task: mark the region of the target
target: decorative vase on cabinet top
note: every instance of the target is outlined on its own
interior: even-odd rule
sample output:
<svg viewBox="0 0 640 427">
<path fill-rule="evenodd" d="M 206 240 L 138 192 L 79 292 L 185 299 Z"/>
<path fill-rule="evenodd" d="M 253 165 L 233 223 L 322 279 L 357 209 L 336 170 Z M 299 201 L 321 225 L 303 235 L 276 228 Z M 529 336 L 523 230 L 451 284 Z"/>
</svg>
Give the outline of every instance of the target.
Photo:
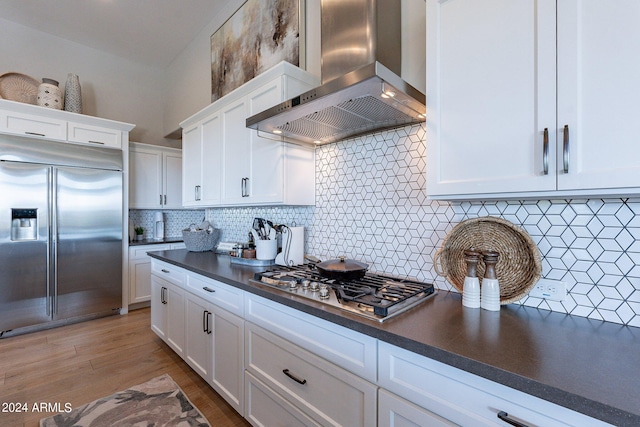
<svg viewBox="0 0 640 427">
<path fill-rule="evenodd" d="M 63 109 L 63 97 L 61 89 L 57 86 L 59 85 L 58 81 L 46 78 L 42 78 L 42 83 L 38 86 L 37 101 L 37 105 L 49 108 L 61 110 Z"/>
<path fill-rule="evenodd" d="M 79 78 L 76 74 L 69 73 L 67 79 L 65 87 L 65 98 L 64 107 L 66 111 L 77 113 L 82 113 L 82 108 L 81 87 L 79 82 Z"/>
</svg>

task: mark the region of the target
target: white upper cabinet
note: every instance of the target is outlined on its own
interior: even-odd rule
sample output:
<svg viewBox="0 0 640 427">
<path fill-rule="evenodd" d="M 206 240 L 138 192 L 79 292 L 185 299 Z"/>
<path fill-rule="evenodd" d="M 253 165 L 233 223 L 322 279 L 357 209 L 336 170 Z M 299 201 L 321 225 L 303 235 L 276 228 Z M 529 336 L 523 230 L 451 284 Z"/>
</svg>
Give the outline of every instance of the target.
<svg viewBox="0 0 640 427">
<path fill-rule="evenodd" d="M 640 113 L 638 105 L 640 62 L 634 53 L 640 45 L 640 27 L 634 22 L 640 14 L 640 4 L 631 0 L 571 0 L 559 2 L 557 10 L 555 0 L 490 0 L 479 2 L 468 0 L 449 1 L 427 0 L 427 195 L 434 198 L 524 197 L 623 194 L 639 191 L 638 182 L 632 178 L 640 173 L 640 145 L 633 141 L 633 117 Z"/>
<path fill-rule="evenodd" d="M 0 99 L 0 133 L 19 135 L 79 144 L 100 146 L 123 150 L 123 144 L 128 144 L 129 131 L 133 129 L 135 125 L 100 118 L 92 116 L 68 112 L 19 102 Z"/>
<path fill-rule="evenodd" d="M 235 205 L 244 204 L 246 198 L 250 197 L 249 185 L 251 180 L 251 165 L 252 161 L 250 130 L 245 125 L 245 121 L 248 114 L 248 108 L 247 99 L 243 97 L 222 109 L 221 114 L 222 124 L 223 158 L 223 180 L 222 203 Z"/>
<path fill-rule="evenodd" d="M 564 0 L 558 2 L 558 118 L 556 133 L 558 144 L 558 190 L 621 188 L 637 187 L 630 191 L 637 193 L 640 186 L 640 146 L 637 140 L 638 131 L 637 122 L 640 112 L 640 59 L 637 54 L 640 50 L 640 2 L 633 0 Z M 566 171 L 563 157 L 564 137 L 563 133 L 566 125 L 568 130 Z"/>
<path fill-rule="evenodd" d="M 138 143 L 130 143 L 130 176 L 129 207 L 139 209 L 178 209 L 182 207 L 181 183 L 182 179 L 182 161 L 181 150 Z"/>
<path fill-rule="evenodd" d="M 246 118 L 319 85 L 318 78 L 286 62 L 281 62 L 205 108 L 181 123 L 183 130 L 183 206 L 289 205 L 313 205 L 315 201 L 315 151 L 263 137 L 253 130 L 246 128 Z"/>
<path fill-rule="evenodd" d="M 222 141 L 220 135 L 220 113 L 217 112 L 183 129 L 182 143 L 183 161 L 182 193 L 183 199 L 183 206 L 187 207 L 208 206 L 214 206 L 220 204 L 221 198 L 221 176 L 222 172 L 221 147 Z"/>
</svg>

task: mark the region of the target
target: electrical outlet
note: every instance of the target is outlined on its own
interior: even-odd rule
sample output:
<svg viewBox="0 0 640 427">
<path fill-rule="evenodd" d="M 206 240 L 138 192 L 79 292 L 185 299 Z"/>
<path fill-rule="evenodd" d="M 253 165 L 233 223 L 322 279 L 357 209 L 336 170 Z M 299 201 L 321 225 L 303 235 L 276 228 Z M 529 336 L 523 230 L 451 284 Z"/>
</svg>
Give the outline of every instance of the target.
<svg viewBox="0 0 640 427">
<path fill-rule="evenodd" d="M 547 299 L 557 301 L 562 301 L 565 299 L 567 291 L 566 290 L 566 282 L 548 279 L 540 279 L 529 293 L 530 296 L 534 297 Z"/>
</svg>

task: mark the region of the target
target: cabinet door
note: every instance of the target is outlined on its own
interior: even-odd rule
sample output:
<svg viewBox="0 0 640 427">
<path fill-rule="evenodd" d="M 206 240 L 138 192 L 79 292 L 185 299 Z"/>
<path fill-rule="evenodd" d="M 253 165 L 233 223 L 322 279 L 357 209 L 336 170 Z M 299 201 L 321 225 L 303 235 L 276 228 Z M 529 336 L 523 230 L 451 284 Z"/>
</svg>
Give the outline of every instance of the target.
<svg viewBox="0 0 640 427">
<path fill-rule="evenodd" d="M 172 152 L 170 153 L 165 153 L 163 157 L 163 204 L 164 208 L 178 209 L 182 207 L 182 155 Z"/>
<path fill-rule="evenodd" d="M 472 0 L 447 1 L 427 0 L 427 115 L 426 124 L 427 192 L 429 196 L 554 190 L 557 186 L 554 170 L 555 160 L 555 6 L 555 0 L 490 0 L 479 2 Z M 548 129 L 547 172 L 544 167 L 544 129 Z"/>
<path fill-rule="evenodd" d="M 284 178 L 284 149 L 283 142 L 259 136 L 256 130 L 249 130 L 251 146 L 250 150 L 251 158 L 251 166 L 249 200 L 253 203 L 283 202 Z M 248 98 L 249 108 L 249 116 L 265 110 L 280 102 L 282 98 L 282 80 L 278 79 L 251 93 Z"/>
<path fill-rule="evenodd" d="M 182 203 L 184 207 L 197 206 L 201 200 L 202 180 L 202 128 L 199 124 L 183 130 L 182 147 Z"/>
<path fill-rule="evenodd" d="M 223 182 L 223 204 L 244 204 L 251 194 L 250 187 L 255 184 L 250 180 L 251 152 L 250 133 L 245 123 L 248 111 L 246 98 L 242 98 L 226 107 L 221 113 L 223 146 L 223 163 L 224 167 Z"/>
<path fill-rule="evenodd" d="M 239 414 L 244 415 L 244 320 L 240 317 L 215 307 L 213 311 L 213 372 L 212 386 Z"/>
<path fill-rule="evenodd" d="M 164 280 L 152 275 L 151 278 L 151 329 L 162 339 L 166 342 L 166 314 L 165 293 L 168 284 Z"/>
<path fill-rule="evenodd" d="M 186 322 L 185 343 L 185 360 L 202 378 L 211 384 L 212 356 L 212 342 L 213 324 L 212 311 L 209 303 L 200 298 L 189 293 L 185 293 Z"/>
<path fill-rule="evenodd" d="M 65 141 L 67 138 L 67 121 L 61 120 L 35 115 L 19 113 L 7 110 L 2 112 L 0 116 L 3 120 L 0 124 L 0 132 L 16 134 L 20 135 L 46 137 L 48 139 L 60 140 Z"/>
<path fill-rule="evenodd" d="M 166 343 L 178 354 L 183 357 L 184 353 L 185 331 L 185 316 L 184 291 L 180 288 L 170 283 L 166 283 L 165 299 L 167 300 L 166 307 Z"/>
<path fill-rule="evenodd" d="M 149 301 L 151 297 L 151 263 L 149 259 L 137 260 L 129 261 L 129 304 Z"/>
<path fill-rule="evenodd" d="M 640 62 L 637 58 L 640 45 L 640 27 L 637 20 L 640 15 L 640 2 L 632 0 L 603 1 L 599 0 L 564 0 L 558 3 L 558 125 L 557 129 L 558 147 L 558 189 L 590 189 L 638 187 L 640 172 L 640 145 L 637 141 L 637 119 L 640 113 L 638 101 L 640 97 Z M 568 130 L 567 144 L 563 144 L 565 124 Z M 568 157 L 565 165 L 564 146 Z"/>
<path fill-rule="evenodd" d="M 68 124 L 68 141 L 73 142 L 101 145 L 108 147 L 120 149 L 122 148 L 122 134 L 119 130 L 70 122 Z"/>
<path fill-rule="evenodd" d="M 222 161 L 221 157 L 222 143 L 220 114 L 216 113 L 202 122 L 202 149 L 201 158 L 202 164 L 201 169 L 202 196 L 200 202 L 201 205 L 210 206 L 219 204 L 221 200 Z"/>
<path fill-rule="evenodd" d="M 130 208 L 139 209 L 152 209 L 161 207 L 163 190 L 162 185 L 162 153 L 158 151 L 133 148 L 130 151 L 129 164 L 130 162 L 129 193 L 129 200 Z"/>
</svg>

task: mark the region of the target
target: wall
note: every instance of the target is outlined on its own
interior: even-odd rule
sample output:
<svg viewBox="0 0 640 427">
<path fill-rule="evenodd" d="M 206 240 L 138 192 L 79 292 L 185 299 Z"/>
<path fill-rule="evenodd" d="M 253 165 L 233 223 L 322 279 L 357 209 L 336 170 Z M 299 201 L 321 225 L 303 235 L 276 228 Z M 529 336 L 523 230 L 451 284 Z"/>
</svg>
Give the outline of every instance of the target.
<svg viewBox="0 0 640 427">
<path fill-rule="evenodd" d="M 135 124 L 136 126 L 130 134 L 130 140 L 163 145 L 176 145 L 175 141 L 164 140 L 160 126 L 163 115 L 163 95 L 164 73 L 160 70 L 137 64 L 119 57 L 115 56 L 5 20 L 0 19 L 0 56 L 2 60 L 0 75 L 9 72 L 19 72 L 30 76 L 40 81 L 42 77 L 52 78 L 59 81 L 63 90 L 68 73 L 78 74 L 81 83 L 84 114 Z"/>
<path fill-rule="evenodd" d="M 245 241 L 254 217 L 263 217 L 282 224 L 305 226 L 306 252 L 326 259 L 343 255 L 369 263 L 372 270 L 434 282 L 439 289 L 452 290 L 452 286 L 436 274 L 433 265 L 433 256 L 450 230 L 463 219 L 489 215 L 502 217 L 524 228 L 537 244 L 543 257 L 543 277 L 566 281 L 570 295 L 561 303 L 527 297 L 517 303 L 549 310 L 640 327 L 640 198 L 624 199 L 551 200 L 483 202 L 443 202 L 427 200 L 425 194 L 425 162 L 424 127 L 419 125 L 378 133 L 316 148 L 316 207 L 227 208 L 206 210 L 207 219 L 223 230 L 222 241 Z"/>
</svg>

